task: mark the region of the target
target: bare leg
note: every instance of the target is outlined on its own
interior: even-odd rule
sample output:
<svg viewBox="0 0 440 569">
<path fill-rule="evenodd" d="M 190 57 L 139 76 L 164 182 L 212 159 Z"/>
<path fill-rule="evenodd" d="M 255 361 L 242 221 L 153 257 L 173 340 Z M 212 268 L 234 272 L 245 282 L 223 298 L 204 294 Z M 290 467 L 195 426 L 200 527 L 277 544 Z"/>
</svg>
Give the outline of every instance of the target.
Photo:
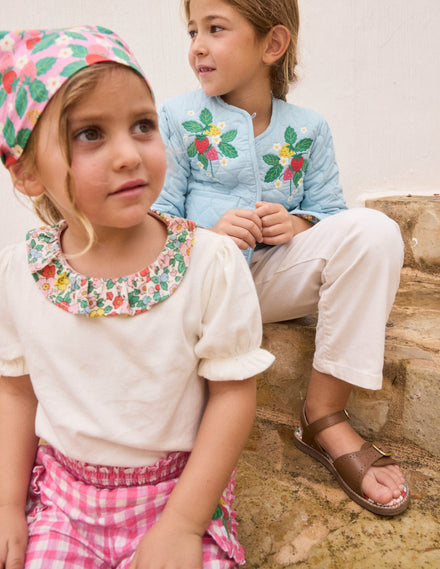
<svg viewBox="0 0 440 569">
<path fill-rule="evenodd" d="M 344 409 L 352 388 L 350 384 L 331 376 L 312 369 L 306 400 L 306 415 L 309 423 L 335 412 Z M 362 489 L 364 493 L 376 502 L 386 504 L 394 498 L 398 498 L 404 488 L 403 484 L 405 480 L 397 464 L 383 467 L 371 467 L 367 472 L 362 483 Z M 359 450 L 365 441 L 354 431 L 348 422 L 343 422 L 326 429 L 317 436 L 317 441 L 334 460 L 345 453 Z"/>
</svg>

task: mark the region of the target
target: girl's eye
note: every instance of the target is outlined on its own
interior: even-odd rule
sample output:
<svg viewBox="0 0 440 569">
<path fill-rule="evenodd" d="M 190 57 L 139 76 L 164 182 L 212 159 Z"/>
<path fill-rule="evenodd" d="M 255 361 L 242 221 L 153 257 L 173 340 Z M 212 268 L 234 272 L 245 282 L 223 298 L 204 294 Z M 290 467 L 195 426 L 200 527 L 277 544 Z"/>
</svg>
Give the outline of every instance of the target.
<svg viewBox="0 0 440 569">
<path fill-rule="evenodd" d="M 140 121 L 136 124 L 134 129 L 136 134 L 148 134 L 153 130 L 155 129 L 155 124 L 150 120 L 145 119 Z"/>
<path fill-rule="evenodd" d="M 223 31 L 224 28 L 218 25 L 212 25 L 210 29 L 211 33 L 215 33 Z"/>
<path fill-rule="evenodd" d="M 94 142 L 98 140 L 100 136 L 99 132 L 97 128 L 89 127 L 82 130 L 77 134 L 75 135 L 75 139 L 81 141 Z"/>
<path fill-rule="evenodd" d="M 197 33 L 195 30 L 190 30 L 189 29 L 188 34 L 191 39 L 194 39 L 196 37 Z"/>
</svg>

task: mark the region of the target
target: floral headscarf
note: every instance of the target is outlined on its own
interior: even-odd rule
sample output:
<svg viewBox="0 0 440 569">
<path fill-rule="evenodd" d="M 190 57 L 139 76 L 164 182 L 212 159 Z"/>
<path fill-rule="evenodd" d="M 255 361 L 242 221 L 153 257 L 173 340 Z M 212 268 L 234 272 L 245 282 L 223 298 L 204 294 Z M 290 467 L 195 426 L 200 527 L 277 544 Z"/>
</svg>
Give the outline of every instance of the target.
<svg viewBox="0 0 440 569">
<path fill-rule="evenodd" d="M 83 68 L 98 63 L 108 61 L 116 62 L 131 67 L 140 73 L 150 87 L 138 63 L 125 42 L 110 30 L 99 26 L 80 26 L 68 28 L 45 30 L 0 31 L 0 157 L 6 167 L 15 163 L 21 155 L 36 123 L 50 100 L 67 79 Z"/>
</svg>

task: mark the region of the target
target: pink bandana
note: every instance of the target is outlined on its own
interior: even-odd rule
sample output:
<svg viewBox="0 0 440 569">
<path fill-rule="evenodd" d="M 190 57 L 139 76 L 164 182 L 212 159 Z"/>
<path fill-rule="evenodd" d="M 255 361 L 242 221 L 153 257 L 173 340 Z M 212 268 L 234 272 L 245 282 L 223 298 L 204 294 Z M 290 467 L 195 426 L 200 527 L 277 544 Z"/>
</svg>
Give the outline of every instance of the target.
<svg viewBox="0 0 440 569">
<path fill-rule="evenodd" d="M 113 61 L 132 67 L 141 74 L 148 83 L 138 63 L 126 44 L 112 31 L 99 26 L 80 26 L 65 29 L 39 30 L 0 31 L 0 150 L 1 158 L 6 167 L 16 162 L 21 155 L 36 123 L 49 101 L 67 79 L 83 68 L 100 62 Z"/>
</svg>

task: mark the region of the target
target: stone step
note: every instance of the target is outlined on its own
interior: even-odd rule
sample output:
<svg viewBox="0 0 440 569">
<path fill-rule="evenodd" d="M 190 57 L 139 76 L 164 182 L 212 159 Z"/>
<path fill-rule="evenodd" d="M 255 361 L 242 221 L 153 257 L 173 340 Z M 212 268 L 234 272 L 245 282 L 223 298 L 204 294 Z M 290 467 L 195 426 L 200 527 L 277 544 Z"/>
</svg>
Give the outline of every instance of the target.
<svg viewBox="0 0 440 569">
<path fill-rule="evenodd" d="M 408 196 L 388 197 L 366 200 L 365 206 L 379 210 L 386 214 L 399 224 L 405 245 L 405 266 L 427 273 L 436 275 L 440 274 L 440 194 L 435 194 L 431 196 Z"/>
</svg>

